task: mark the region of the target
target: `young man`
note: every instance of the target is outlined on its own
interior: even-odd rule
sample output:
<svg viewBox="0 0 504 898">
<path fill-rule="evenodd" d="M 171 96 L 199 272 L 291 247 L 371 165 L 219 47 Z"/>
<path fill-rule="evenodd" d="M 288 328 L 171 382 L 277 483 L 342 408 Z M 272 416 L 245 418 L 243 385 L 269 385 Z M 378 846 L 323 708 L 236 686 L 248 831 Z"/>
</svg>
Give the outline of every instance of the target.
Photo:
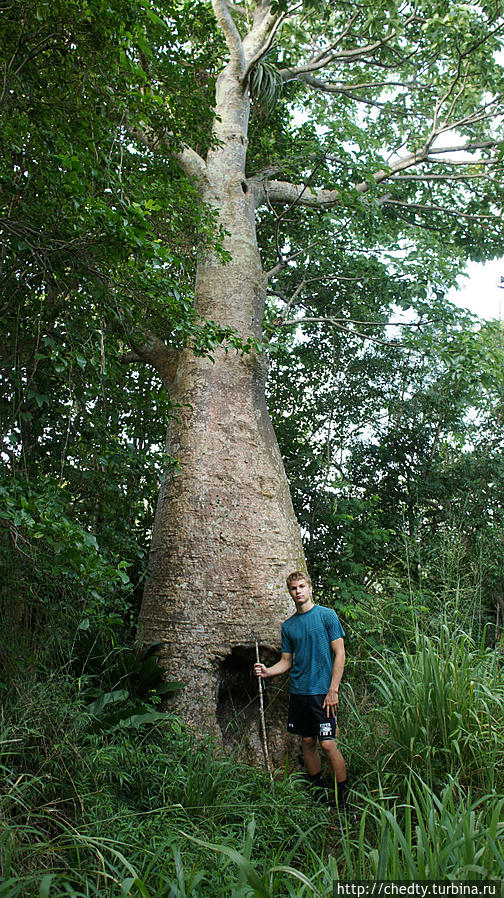
<svg viewBox="0 0 504 898">
<path fill-rule="evenodd" d="M 338 692 L 345 662 L 344 633 L 335 611 L 315 604 L 312 597 L 312 586 L 310 576 L 297 570 L 287 576 L 287 587 L 296 606 L 296 612 L 282 624 L 281 659 L 270 668 L 258 662 L 254 666 L 255 675 L 262 678 L 273 677 L 290 671 L 290 697 L 288 721 L 288 732 L 302 736 L 304 765 L 316 795 L 322 795 L 321 761 L 317 750 L 317 738 L 328 761 L 337 786 L 338 807 L 344 810 L 346 806 L 347 783 L 345 762 L 336 744 L 336 718 L 339 699 Z"/>
</svg>

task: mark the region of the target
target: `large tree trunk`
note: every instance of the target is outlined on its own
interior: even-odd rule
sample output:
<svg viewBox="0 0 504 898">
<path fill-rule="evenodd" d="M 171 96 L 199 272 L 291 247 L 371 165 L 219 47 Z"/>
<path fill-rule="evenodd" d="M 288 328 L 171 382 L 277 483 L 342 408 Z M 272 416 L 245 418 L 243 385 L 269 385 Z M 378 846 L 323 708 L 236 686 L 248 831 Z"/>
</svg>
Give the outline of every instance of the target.
<svg viewBox="0 0 504 898">
<path fill-rule="evenodd" d="M 255 352 L 243 355 L 220 348 L 214 353 L 215 361 L 194 356 L 189 347 L 182 355 L 170 393 L 177 407 L 168 435 L 168 452 L 181 462 L 176 474 L 165 481 L 160 493 L 154 527 L 148 577 L 140 618 L 140 639 L 145 643 L 162 643 L 161 658 L 170 678 L 183 680 L 187 684 L 177 705 L 190 725 L 217 732 L 217 707 L 221 682 L 233 667 L 232 658 L 243 669 L 243 658 L 251 663 L 254 642 L 279 649 L 280 623 L 292 610 L 284 579 L 289 571 L 305 567 L 302 545 L 280 453 L 265 402 L 266 357 Z M 227 235 L 225 243 L 232 260 L 224 265 L 215 255 L 206 255 L 199 263 L 196 286 L 197 312 L 237 330 L 244 338 L 260 336 L 266 285 L 256 240 L 254 195 L 244 179 L 248 103 L 234 81 L 221 76 L 220 94 L 227 92 L 216 128 L 221 147 L 209 153 L 201 197 L 215 208 Z M 229 97 L 230 83 L 235 95 Z"/>
</svg>

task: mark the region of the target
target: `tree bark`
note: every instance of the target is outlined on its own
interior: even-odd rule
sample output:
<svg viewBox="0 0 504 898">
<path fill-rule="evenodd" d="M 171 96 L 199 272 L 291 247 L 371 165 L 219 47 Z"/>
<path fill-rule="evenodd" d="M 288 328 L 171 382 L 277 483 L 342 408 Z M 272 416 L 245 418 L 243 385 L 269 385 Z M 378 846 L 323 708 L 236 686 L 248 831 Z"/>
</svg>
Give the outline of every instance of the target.
<svg viewBox="0 0 504 898">
<path fill-rule="evenodd" d="M 218 347 L 213 361 L 195 356 L 188 347 L 181 355 L 171 389 L 177 416 L 170 422 L 167 451 L 180 462 L 179 470 L 161 487 L 155 520 L 147 581 L 139 621 L 139 639 L 144 643 L 161 643 L 160 658 L 170 677 L 187 683 L 178 700 L 178 708 L 187 722 L 200 730 L 218 731 L 216 714 L 222 663 L 238 645 L 253 648 L 256 642 L 279 649 L 280 624 L 292 611 L 284 577 L 293 569 L 306 569 L 300 535 L 278 446 L 265 402 L 266 357 L 258 353 L 244 354 Z M 260 338 L 266 286 L 257 244 L 255 218 L 256 196 L 244 176 L 247 138 L 248 98 L 231 66 L 221 74 L 217 88 L 218 119 L 215 128 L 219 146 L 207 155 L 205 176 L 200 182 L 202 199 L 214 207 L 227 234 L 225 246 L 232 258 L 225 266 L 217 256 L 208 253 L 199 260 L 196 284 L 196 309 L 201 315 L 236 329 L 245 338 Z"/>
</svg>

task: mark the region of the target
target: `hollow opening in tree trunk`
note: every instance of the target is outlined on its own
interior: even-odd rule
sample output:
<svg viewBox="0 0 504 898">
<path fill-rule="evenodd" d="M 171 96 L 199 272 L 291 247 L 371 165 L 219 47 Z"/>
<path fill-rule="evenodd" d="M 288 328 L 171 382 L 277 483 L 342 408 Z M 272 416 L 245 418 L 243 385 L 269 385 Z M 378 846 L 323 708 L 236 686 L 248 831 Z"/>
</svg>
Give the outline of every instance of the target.
<svg viewBox="0 0 504 898">
<path fill-rule="evenodd" d="M 253 672 L 253 666 L 256 660 L 255 646 L 235 646 L 219 665 L 217 705 L 217 720 L 222 732 L 224 744 L 230 747 L 239 745 L 251 737 L 255 739 L 259 731 L 259 700 L 258 681 Z M 260 647 L 260 660 L 268 666 L 274 663 L 278 656 L 270 647 Z"/>
</svg>

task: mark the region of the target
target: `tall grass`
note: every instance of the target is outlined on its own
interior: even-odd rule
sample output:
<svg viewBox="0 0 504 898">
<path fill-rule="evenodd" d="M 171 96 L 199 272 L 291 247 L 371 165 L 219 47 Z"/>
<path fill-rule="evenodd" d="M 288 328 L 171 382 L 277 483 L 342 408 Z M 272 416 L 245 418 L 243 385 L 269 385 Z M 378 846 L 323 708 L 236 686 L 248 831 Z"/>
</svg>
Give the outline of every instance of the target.
<svg viewBox="0 0 504 898">
<path fill-rule="evenodd" d="M 445 624 L 438 638 L 417 634 L 415 649 L 377 659 L 378 674 L 373 678 L 379 701 L 374 717 L 379 743 L 377 750 L 382 782 L 395 782 L 398 776 L 404 779 L 404 770 L 410 767 L 418 771 L 431 788 L 440 788 L 451 776 L 482 794 L 504 789 L 504 679 L 500 654 L 495 650 L 476 645 L 468 635 L 458 630 L 451 634 Z"/>
<path fill-rule="evenodd" d="M 419 775 L 412 771 L 408 779 L 405 800 L 392 800 L 382 795 L 379 801 L 372 799 L 368 793 L 360 796 L 364 811 L 357 836 L 342 840 L 339 860 L 342 878 L 354 879 L 423 881 L 437 879 L 471 880 L 476 879 L 502 879 L 504 872 L 504 821 L 503 816 L 504 796 L 488 795 L 473 801 L 456 779 L 451 779 L 437 795 Z"/>
<path fill-rule="evenodd" d="M 81 733 L 77 751 L 78 733 L 70 733 L 66 753 L 57 755 L 59 770 L 47 763 L 41 776 L 29 771 L 30 757 L 21 741 L 7 733 L 0 744 L 0 774 L 3 785 L 0 792 L 0 896 L 59 895 L 95 895 L 103 898 L 114 895 L 175 896 L 198 894 L 219 898 L 227 893 L 235 881 L 231 860 L 224 852 L 239 849 L 252 817 L 258 822 L 253 846 L 256 856 L 272 866 L 281 862 L 302 865 L 306 854 L 303 840 L 308 830 L 315 857 L 321 858 L 328 815 L 322 808 L 314 823 L 306 824 L 313 811 L 309 798 L 298 780 L 278 779 L 273 800 L 268 778 L 263 772 L 222 756 L 211 742 L 196 744 L 173 719 L 163 727 L 151 728 L 143 734 L 125 729 L 109 734 Z M 210 845 L 217 843 L 224 849 L 218 861 Z M 73 803 L 68 799 L 70 788 L 74 789 Z M 56 798 L 60 789 L 64 800 Z"/>
<path fill-rule="evenodd" d="M 41 814 L 37 824 L 24 829 L 24 851 L 17 850 L 18 859 L 23 861 L 23 871 L 11 863 L 4 866 L 0 895 L 14 898 L 40 895 L 53 896 L 141 896 L 147 898 L 190 898 L 194 896 L 280 898 L 287 896 L 326 898 L 337 879 L 398 879 L 419 881 L 437 879 L 502 879 L 504 875 L 504 822 L 502 818 L 504 799 L 489 795 L 472 803 L 454 779 L 437 796 L 419 776 L 410 774 L 406 803 L 377 801 L 362 793 L 359 797 L 362 812 L 359 826 L 351 828 L 342 819 L 329 854 L 312 846 L 314 827 L 308 826 L 298 834 L 298 842 L 305 847 L 304 863 L 291 864 L 287 850 L 281 863 L 266 852 L 254 818 L 250 819 L 241 838 L 214 843 L 178 829 L 161 835 L 156 848 L 121 841 L 118 837 L 98 838 L 57 821 L 56 830 L 49 840 L 40 827 Z"/>
<path fill-rule="evenodd" d="M 33 680 L 9 707 L 10 722 L 0 739 L 0 898 L 57 898 L 70 895 L 98 898 L 295 898 L 328 898 L 335 879 L 439 879 L 504 878 L 504 755 L 504 681 L 499 654 L 475 643 L 466 635 L 445 626 L 437 637 L 418 635 L 408 650 L 387 653 L 367 665 L 366 682 L 370 685 L 364 712 L 356 699 L 343 734 L 354 775 L 352 803 L 358 815 L 356 823 L 312 802 L 299 777 L 277 772 L 273 795 L 266 773 L 226 756 L 210 741 L 196 743 L 174 717 L 166 716 L 165 723 L 133 728 L 130 724 L 96 732 L 70 674 Z"/>
</svg>

